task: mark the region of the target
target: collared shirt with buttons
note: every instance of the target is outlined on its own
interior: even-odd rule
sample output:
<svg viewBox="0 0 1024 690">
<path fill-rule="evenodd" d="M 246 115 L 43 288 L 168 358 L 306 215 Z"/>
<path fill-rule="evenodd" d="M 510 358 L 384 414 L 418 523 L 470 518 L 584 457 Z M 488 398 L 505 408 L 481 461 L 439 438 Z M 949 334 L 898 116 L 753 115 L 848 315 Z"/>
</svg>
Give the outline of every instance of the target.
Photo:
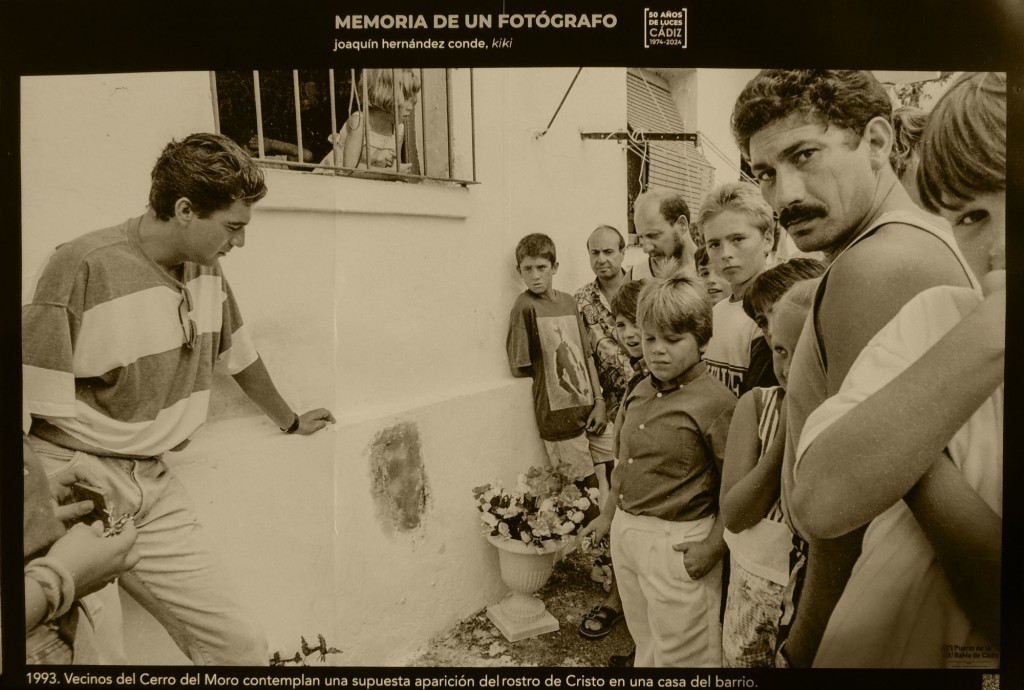
<svg viewBox="0 0 1024 690">
<path fill-rule="evenodd" d="M 721 471 L 731 417 L 737 400 L 726 386 L 707 373 L 705 364 L 700 362 L 672 381 L 663 382 L 651 375 L 636 385 L 623 402 L 622 424 L 616 431 L 616 466 L 614 472 L 619 488 L 617 507 L 632 514 L 655 517 L 670 521 L 691 521 L 717 514 Z"/>
<path fill-rule="evenodd" d="M 590 353 L 594 358 L 606 405 L 606 413 L 609 420 L 614 420 L 632 370 L 628 354 L 618 343 L 615 337 L 615 318 L 611 311 L 609 301 L 601 290 L 599 281 L 596 280 L 581 287 L 574 295 L 577 308 L 585 325 L 589 341 Z"/>
</svg>

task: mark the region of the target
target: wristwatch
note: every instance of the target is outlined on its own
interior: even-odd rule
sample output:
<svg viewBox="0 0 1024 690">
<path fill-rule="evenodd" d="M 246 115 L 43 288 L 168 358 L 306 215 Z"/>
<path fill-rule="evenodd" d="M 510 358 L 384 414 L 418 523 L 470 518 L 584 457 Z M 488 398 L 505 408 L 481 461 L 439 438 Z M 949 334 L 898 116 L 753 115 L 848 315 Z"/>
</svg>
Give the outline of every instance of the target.
<svg viewBox="0 0 1024 690">
<path fill-rule="evenodd" d="M 293 423 L 287 428 L 281 427 L 281 431 L 287 434 L 293 434 L 299 429 L 300 423 L 300 419 L 299 415 L 295 412 L 295 417 Z"/>
</svg>

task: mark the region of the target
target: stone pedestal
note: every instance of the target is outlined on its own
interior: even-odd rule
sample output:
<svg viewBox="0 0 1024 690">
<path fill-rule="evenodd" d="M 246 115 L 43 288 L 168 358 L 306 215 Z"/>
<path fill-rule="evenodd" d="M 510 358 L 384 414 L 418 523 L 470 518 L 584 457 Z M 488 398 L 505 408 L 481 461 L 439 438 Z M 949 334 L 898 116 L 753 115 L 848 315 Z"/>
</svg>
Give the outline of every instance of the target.
<svg viewBox="0 0 1024 690">
<path fill-rule="evenodd" d="M 500 571 L 503 582 L 512 590 L 509 596 L 497 604 L 488 607 L 487 616 L 507 639 L 511 642 L 558 630 L 560 624 L 546 609 L 544 603 L 533 594 L 544 585 L 550 577 L 557 549 L 557 543 L 549 543 L 543 552 L 538 552 L 536 547 L 526 545 L 521 542 L 492 536 L 487 538 L 498 549 Z"/>
</svg>

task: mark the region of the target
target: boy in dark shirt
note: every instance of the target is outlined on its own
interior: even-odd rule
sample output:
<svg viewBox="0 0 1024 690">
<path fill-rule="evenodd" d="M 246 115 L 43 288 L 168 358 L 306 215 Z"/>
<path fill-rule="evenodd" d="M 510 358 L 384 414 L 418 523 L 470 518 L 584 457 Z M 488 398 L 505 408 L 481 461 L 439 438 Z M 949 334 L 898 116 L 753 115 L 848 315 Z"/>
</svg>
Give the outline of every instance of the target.
<svg viewBox="0 0 1024 690">
<path fill-rule="evenodd" d="M 721 559 L 725 552 L 717 500 L 727 435 L 736 398 L 721 382 L 708 374 L 701 357 L 711 333 L 711 309 L 703 287 L 685 277 L 654 281 L 641 292 L 637 317 L 642 333 L 643 359 L 651 374 L 636 385 L 621 404 L 616 433 L 616 461 L 610 494 L 599 517 L 584 532 L 600 538 L 611 529 L 612 560 L 629 630 L 637 646 L 635 666 L 679 667 L 717 666 L 721 665 Z"/>
<path fill-rule="evenodd" d="M 598 487 L 586 432 L 601 434 L 606 426 L 605 407 L 592 357 L 586 355 L 587 335 L 573 296 L 552 288 L 553 277 L 558 268 L 554 243 L 547 235 L 535 233 L 522 238 L 516 248 L 517 269 L 527 288 L 517 299 L 511 311 L 506 345 L 510 369 L 515 377 L 533 377 L 534 406 L 538 429 L 552 466 L 568 465 L 577 481 L 584 481 L 587 486 Z"/>
</svg>

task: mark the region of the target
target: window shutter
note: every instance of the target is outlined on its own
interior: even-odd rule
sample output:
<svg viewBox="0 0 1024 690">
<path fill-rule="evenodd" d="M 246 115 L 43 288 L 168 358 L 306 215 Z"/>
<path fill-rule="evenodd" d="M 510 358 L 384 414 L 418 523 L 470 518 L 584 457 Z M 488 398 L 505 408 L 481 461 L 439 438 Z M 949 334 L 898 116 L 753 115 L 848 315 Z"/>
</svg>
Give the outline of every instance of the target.
<svg viewBox="0 0 1024 690">
<path fill-rule="evenodd" d="M 700 148 L 689 141 L 650 141 L 648 145 L 646 180 L 648 187 L 662 187 L 680 192 L 691 208 L 691 218 L 695 215 L 705 195 L 711 191 L 714 181 L 714 167 L 704 156 Z M 627 123 L 633 129 L 643 133 L 686 133 L 683 124 L 669 91 L 657 83 L 647 82 L 638 74 L 627 72 Z"/>
</svg>

